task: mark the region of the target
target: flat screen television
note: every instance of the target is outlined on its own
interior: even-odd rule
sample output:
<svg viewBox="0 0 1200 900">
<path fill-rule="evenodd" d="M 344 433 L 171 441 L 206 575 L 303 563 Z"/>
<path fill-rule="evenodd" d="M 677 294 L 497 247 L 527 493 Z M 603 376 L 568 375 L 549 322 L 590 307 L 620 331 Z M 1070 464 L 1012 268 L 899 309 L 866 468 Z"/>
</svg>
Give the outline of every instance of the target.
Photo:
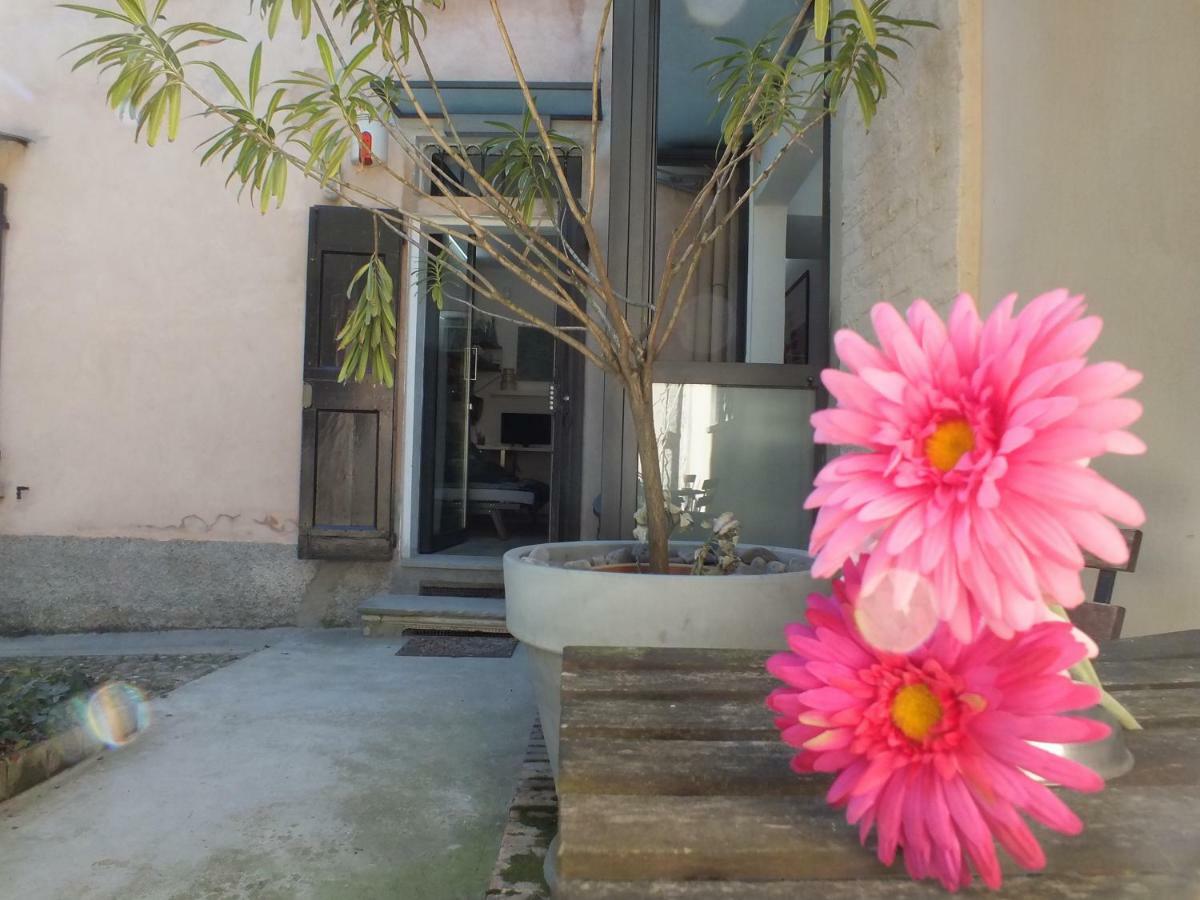
<svg viewBox="0 0 1200 900">
<path fill-rule="evenodd" d="M 552 440 L 552 418 L 550 414 L 510 413 L 501 413 L 501 444 L 524 446 L 549 445 Z"/>
</svg>

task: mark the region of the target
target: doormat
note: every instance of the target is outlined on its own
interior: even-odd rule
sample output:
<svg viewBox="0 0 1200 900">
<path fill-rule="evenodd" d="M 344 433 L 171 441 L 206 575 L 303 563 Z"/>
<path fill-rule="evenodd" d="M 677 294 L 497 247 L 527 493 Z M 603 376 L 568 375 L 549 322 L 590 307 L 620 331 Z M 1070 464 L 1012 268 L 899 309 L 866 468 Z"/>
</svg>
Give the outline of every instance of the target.
<svg viewBox="0 0 1200 900">
<path fill-rule="evenodd" d="M 505 658 L 513 656 L 518 641 L 511 636 L 477 632 L 421 631 L 405 630 L 405 643 L 395 655 L 413 657 L 480 658 Z"/>
</svg>

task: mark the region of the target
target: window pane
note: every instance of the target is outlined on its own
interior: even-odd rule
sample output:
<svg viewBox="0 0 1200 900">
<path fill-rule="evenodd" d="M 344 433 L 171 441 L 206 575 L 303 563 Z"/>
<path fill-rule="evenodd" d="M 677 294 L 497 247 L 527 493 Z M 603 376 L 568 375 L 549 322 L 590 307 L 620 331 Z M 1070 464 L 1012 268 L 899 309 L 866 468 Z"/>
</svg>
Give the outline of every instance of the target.
<svg viewBox="0 0 1200 900">
<path fill-rule="evenodd" d="M 680 294 L 688 304 L 661 358 L 670 361 L 809 364 L 825 356 L 812 345 L 824 339 L 828 281 L 823 223 L 824 165 L 821 127 L 814 128 L 788 150 L 788 155 L 719 236 L 703 251 L 686 290 L 669 290 L 655 301 L 667 315 Z M 801 6 L 793 0 L 661 0 L 658 45 L 654 209 L 654 290 L 666 267 L 670 236 L 705 183 L 721 150 L 722 109 L 717 108 L 711 78 L 714 71 L 703 64 L 732 50 L 728 38 L 751 46 L 771 34 L 778 41 Z M 720 219 L 758 173 L 773 160 L 757 153 L 736 180 L 715 199 L 716 218 Z M 816 63 L 819 51 L 810 40 L 805 48 L 805 62 Z"/>
<path fill-rule="evenodd" d="M 663 352 L 662 358 L 671 361 L 740 362 L 741 332 L 745 290 L 743 240 L 745 213 L 733 218 L 723 232 L 704 250 L 683 294 L 688 304 Z M 711 172 L 707 167 L 659 165 L 656 174 L 655 197 L 655 260 L 654 285 L 659 285 L 672 235 Z M 717 216 L 722 218 L 736 198 L 741 183 L 741 179 L 724 192 L 717 206 Z M 669 293 L 673 304 L 683 286 L 681 280 Z M 696 236 L 694 227 L 686 232 L 688 241 Z"/>
<path fill-rule="evenodd" d="M 703 66 L 706 61 L 730 53 L 730 45 L 717 38 L 731 38 L 754 44 L 775 24 L 796 11 L 795 0 L 661 0 L 658 48 L 658 94 L 656 112 L 654 259 L 656 290 L 665 265 L 672 233 L 708 180 L 721 148 L 722 111 L 717 109 L 710 69 Z M 742 362 L 745 347 L 747 212 L 746 207 L 702 253 L 690 282 L 682 294 L 691 306 L 679 321 L 662 358 L 673 361 Z M 746 171 L 716 198 L 715 219 L 722 218 L 746 187 Z M 681 286 L 678 281 L 666 300 L 673 304 Z"/>
<path fill-rule="evenodd" d="M 806 547 L 810 515 L 801 506 L 811 487 L 813 472 L 813 445 L 809 418 L 814 409 L 815 393 L 809 390 L 664 383 L 654 386 L 654 403 L 664 486 L 678 504 L 705 517 L 732 511 L 742 524 L 742 543 L 793 547 Z"/>
<path fill-rule="evenodd" d="M 827 308 L 826 300 L 828 289 L 826 255 L 823 224 L 824 206 L 824 162 L 822 153 L 813 153 L 809 168 L 797 187 L 787 207 L 783 347 L 782 362 L 807 365 L 810 361 L 811 334 L 810 329 L 813 312 Z"/>
</svg>

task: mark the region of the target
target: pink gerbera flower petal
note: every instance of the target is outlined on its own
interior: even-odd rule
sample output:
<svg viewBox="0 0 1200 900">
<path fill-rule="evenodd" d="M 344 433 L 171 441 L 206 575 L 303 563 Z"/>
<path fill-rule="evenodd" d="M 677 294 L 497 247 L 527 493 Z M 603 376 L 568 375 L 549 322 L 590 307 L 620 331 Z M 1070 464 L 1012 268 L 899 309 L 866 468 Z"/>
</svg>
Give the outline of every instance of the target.
<svg viewBox="0 0 1200 900">
<path fill-rule="evenodd" d="M 932 589 L 939 616 L 967 641 L 980 620 L 1003 637 L 1046 619 L 1045 596 L 1069 608 L 1082 601 L 1081 548 L 1112 563 L 1125 562 L 1126 544 L 1111 519 L 1138 527 L 1145 517 L 1138 502 L 1085 465 L 1104 452 L 1141 453 L 1146 447 L 1125 428 L 1140 416 L 1140 403 L 1120 395 L 1138 383 L 1141 376 L 1114 362 L 1088 365 L 1083 355 L 1099 335 L 1100 319 L 1086 316 L 1083 298 L 1059 291 L 1039 296 L 1015 313 L 1015 296 L 1006 298 L 986 320 L 980 320 L 970 296 L 959 296 L 945 325 L 925 301 L 916 301 L 905 316 L 881 303 L 872 312 L 879 348 L 848 331 L 839 332 L 834 343 L 848 371 L 827 371 L 822 378 L 838 405 L 812 415 L 816 441 L 857 446 L 863 451 L 836 456 L 821 472 L 805 507 L 820 507 L 811 540 L 815 575 L 829 578 L 848 560 L 869 549 L 877 558 L 876 572 L 900 571 Z M 876 580 L 868 573 L 868 592 Z"/>
<path fill-rule="evenodd" d="M 1040 870 L 1046 859 L 1024 816 L 1062 833 L 1078 834 L 1083 824 L 1060 798 L 1031 776 L 1039 776 L 1076 790 L 1093 791 L 1104 787 L 1100 777 L 1082 765 L 1054 755 L 1030 743 L 1092 741 L 1108 735 L 1107 725 L 1061 714 L 1098 702 L 1096 688 L 1073 682 L 1062 670 L 1085 657 L 1086 647 L 1074 638 L 1069 622 L 1042 622 L 1008 639 L 986 631 L 964 644 L 943 624 L 920 649 L 903 656 L 869 644 L 856 625 L 855 614 L 864 562 L 848 563 L 831 596 L 811 596 L 809 623 L 788 628 L 790 651 L 770 658 L 767 669 L 788 683 L 767 697 L 785 741 L 798 749 L 793 770 L 836 774 L 826 799 L 846 811 L 847 821 L 859 827 L 861 840 L 876 832 L 878 859 L 891 866 L 899 850 L 913 878 L 934 878 L 951 891 L 971 884 L 973 870 L 988 887 L 999 888 L 1002 876 L 995 849 L 997 842 L 1021 867 Z"/>
</svg>

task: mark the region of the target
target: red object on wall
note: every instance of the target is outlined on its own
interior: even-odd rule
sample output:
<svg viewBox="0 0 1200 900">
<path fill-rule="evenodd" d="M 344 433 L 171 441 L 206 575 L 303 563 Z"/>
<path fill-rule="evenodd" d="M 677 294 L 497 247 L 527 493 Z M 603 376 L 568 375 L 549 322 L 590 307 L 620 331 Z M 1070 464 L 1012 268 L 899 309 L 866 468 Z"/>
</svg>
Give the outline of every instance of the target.
<svg viewBox="0 0 1200 900">
<path fill-rule="evenodd" d="M 369 166 L 373 165 L 373 157 L 372 153 L 373 143 L 373 138 L 370 132 L 365 129 L 361 131 L 361 139 L 359 151 L 359 163 L 364 166 Z"/>
</svg>

